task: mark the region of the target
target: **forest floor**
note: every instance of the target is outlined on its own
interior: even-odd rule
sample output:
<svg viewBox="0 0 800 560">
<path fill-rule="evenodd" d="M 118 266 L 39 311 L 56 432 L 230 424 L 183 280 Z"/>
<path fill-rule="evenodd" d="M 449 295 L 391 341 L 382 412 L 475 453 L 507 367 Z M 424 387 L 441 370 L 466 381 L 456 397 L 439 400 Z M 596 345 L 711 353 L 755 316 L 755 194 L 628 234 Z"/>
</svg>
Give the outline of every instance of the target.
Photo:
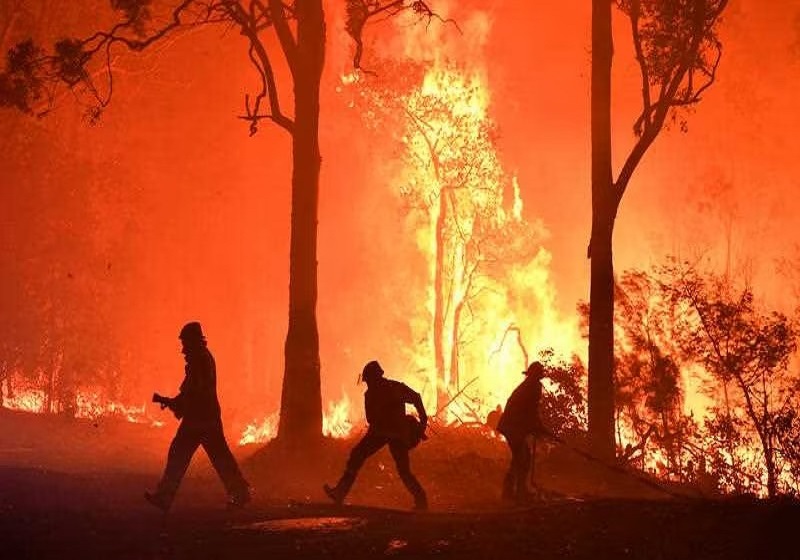
<svg viewBox="0 0 800 560">
<path fill-rule="evenodd" d="M 555 558 L 618 559 L 800 559 L 800 505 L 793 501 L 719 500 L 674 497 L 628 479 L 626 483 L 608 474 L 586 475 L 586 467 L 543 461 L 537 467 L 536 482 L 551 490 L 550 498 L 521 507 L 503 506 L 496 498 L 507 459 L 502 442 L 472 433 L 440 433 L 413 453 L 412 466 L 430 495 L 431 511 L 422 513 L 408 512 L 411 501 L 396 476 L 388 453 L 381 451 L 366 464 L 346 505 L 338 508 L 325 501 L 321 482 L 335 482 L 353 441 L 329 441 L 321 453 L 290 463 L 284 453 L 271 446 L 248 446 L 235 450 L 256 491 L 254 502 L 242 510 L 226 511 L 224 493 L 202 452 L 198 453 L 171 513 L 165 515 L 145 503 L 141 494 L 158 480 L 173 426 L 158 429 L 121 422 L 82 422 L 0 411 L 0 558 L 112 558 L 116 559 L 217 558 L 443 558 L 478 559 Z"/>
</svg>

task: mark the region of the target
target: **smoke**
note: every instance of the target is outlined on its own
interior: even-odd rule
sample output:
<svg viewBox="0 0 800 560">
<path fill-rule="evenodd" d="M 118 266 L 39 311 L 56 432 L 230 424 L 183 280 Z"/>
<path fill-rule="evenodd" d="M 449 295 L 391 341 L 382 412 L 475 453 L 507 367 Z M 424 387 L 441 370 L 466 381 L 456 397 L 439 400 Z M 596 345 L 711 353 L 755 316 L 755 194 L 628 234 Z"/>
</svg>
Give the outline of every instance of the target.
<svg viewBox="0 0 800 560">
<path fill-rule="evenodd" d="M 36 145 L 23 153 L 6 149 L 0 161 L 5 240 L 15 240 L 7 255 L 25 255 L 38 231 L 62 231 L 57 237 L 86 241 L 97 251 L 68 258 L 66 249 L 32 265 L 40 277 L 68 259 L 71 270 L 95 270 L 95 280 L 112 303 L 103 316 L 121 356 L 121 385 L 135 403 L 154 390 L 170 393 L 183 375 L 176 333 L 186 320 L 202 320 L 219 365 L 221 394 L 226 420 L 245 420 L 278 408 L 287 310 L 289 207 L 289 141 L 281 131 L 264 125 L 253 139 L 238 118 L 252 77 L 242 39 L 215 31 L 197 32 L 145 57 L 120 56 L 114 100 L 99 124 L 91 129 L 81 122 L 81 109 L 62 99 L 58 112 L 39 122 L 3 112 L 3 131 Z M 671 128 L 659 137 L 637 172 L 620 210 L 615 237 L 616 268 L 645 267 L 669 254 L 706 257 L 713 266 L 743 269 L 759 290 L 787 307 L 796 304 L 789 280 L 775 273 L 775 262 L 800 243 L 795 221 L 800 170 L 795 136 L 800 124 L 794 95 L 800 82 L 798 12 L 791 2 L 738 1 L 722 27 L 724 52 L 718 81 L 688 118 L 688 133 Z M 457 22 L 392 20 L 369 28 L 371 42 L 363 63 L 400 55 L 436 62 L 447 58 L 486 80 L 491 118 L 497 123 L 499 155 L 506 171 L 518 178 L 525 220 L 542 223 L 549 235 L 538 259 L 545 291 L 536 297 L 552 302 L 555 315 L 540 324 L 575 316 L 575 303 L 588 297 L 588 262 L 585 258 L 590 226 L 589 145 L 589 8 L 587 2 L 568 0 L 552 7 L 529 2 L 436 2 L 441 17 Z M 417 374 L 406 349 L 416 347 L 428 268 L 408 230 L 393 187 L 398 155 L 375 149 L 375 140 L 336 90 L 353 59 L 348 40 L 342 37 L 341 13 L 331 7 L 329 59 L 323 83 L 319 263 L 319 313 L 325 402 L 345 396 L 360 403 L 355 380 L 365 361 L 380 359 L 389 373 L 401 377 Z M 633 141 L 631 129 L 639 95 L 627 27 L 616 22 L 614 134 L 617 167 Z M 531 338 L 556 345 L 566 338 L 564 332 L 529 327 Z M 67 7 L 69 31 L 91 28 L 91 17 Z M 91 221 L 67 203 L 91 195 Z M 45 32 L 55 35 L 57 16 L 50 14 Z M 11 257 L 3 270 L 20 270 Z"/>
</svg>

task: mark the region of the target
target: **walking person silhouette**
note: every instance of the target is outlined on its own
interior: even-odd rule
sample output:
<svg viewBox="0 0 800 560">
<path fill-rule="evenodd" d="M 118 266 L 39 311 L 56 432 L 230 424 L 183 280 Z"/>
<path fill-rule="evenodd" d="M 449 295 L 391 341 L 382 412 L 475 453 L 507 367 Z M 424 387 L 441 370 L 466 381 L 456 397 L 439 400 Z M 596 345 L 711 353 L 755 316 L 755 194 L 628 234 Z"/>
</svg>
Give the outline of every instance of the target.
<svg viewBox="0 0 800 560">
<path fill-rule="evenodd" d="M 203 446 L 213 466 L 223 482 L 230 497 L 229 507 L 241 507 L 251 500 L 249 484 L 244 478 L 225 438 L 221 418 L 221 412 L 216 390 L 216 366 L 199 322 L 190 322 L 183 327 L 179 335 L 185 360 L 185 376 L 177 396 L 171 398 L 154 395 L 153 400 L 170 409 L 181 422 L 169 449 L 166 466 L 162 478 L 154 492 L 146 492 L 145 497 L 148 502 L 163 511 L 169 510 L 193 455 L 199 446 Z"/>
</svg>

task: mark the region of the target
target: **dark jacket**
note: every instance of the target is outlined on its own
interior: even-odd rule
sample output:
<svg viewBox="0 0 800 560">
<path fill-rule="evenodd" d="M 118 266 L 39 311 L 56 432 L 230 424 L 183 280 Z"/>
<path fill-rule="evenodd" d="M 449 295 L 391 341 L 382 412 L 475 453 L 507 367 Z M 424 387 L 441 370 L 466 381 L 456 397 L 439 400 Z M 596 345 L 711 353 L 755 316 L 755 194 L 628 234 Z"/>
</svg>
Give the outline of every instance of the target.
<svg viewBox="0 0 800 560">
<path fill-rule="evenodd" d="M 394 380 L 380 379 L 373 383 L 365 393 L 365 409 L 369 430 L 387 438 L 405 440 L 409 438 L 409 424 L 406 419 L 405 404 L 409 403 L 416 407 L 423 426 L 427 424 L 427 417 L 419 394 L 403 383 Z"/>
<path fill-rule="evenodd" d="M 216 391 L 216 368 L 214 358 L 208 349 L 203 346 L 192 350 L 186 354 L 185 378 L 180 387 L 180 391 L 175 400 L 175 411 L 186 421 L 206 421 L 220 419 L 220 408 Z"/>
<path fill-rule="evenodd" d="M 539 405 L 542 393 L 542 387 L 539 379 L 535 377 L 527 377 L 512 393 L 508 400 L 504 411 L 498 423 L 497 431 L 505 436 L 508 440 L 523 438 L 528 435 L 538 432 L 541 427 L 539 416 Z"/>
</svg>

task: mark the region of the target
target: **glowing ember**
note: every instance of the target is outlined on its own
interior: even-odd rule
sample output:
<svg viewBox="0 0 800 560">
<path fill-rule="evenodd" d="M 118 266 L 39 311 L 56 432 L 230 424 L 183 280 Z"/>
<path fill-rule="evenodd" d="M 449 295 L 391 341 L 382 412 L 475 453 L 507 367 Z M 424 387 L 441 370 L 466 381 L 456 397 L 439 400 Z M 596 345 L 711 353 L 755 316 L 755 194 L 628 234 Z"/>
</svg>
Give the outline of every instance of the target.
<svg viewBox="0 0 800 560">
<path fill-rule="evenodd" d="M 367 524 L 366 519 L 358 518 L 332 517 L 315 517 L 311 518 L 276 519 L 235 526 L 234 529 L 259 531 L 271 533 L 281 533 L 289 531 L 309 531 L 326 533 L 340 531 L 349 531 Z"/>
</svg>

